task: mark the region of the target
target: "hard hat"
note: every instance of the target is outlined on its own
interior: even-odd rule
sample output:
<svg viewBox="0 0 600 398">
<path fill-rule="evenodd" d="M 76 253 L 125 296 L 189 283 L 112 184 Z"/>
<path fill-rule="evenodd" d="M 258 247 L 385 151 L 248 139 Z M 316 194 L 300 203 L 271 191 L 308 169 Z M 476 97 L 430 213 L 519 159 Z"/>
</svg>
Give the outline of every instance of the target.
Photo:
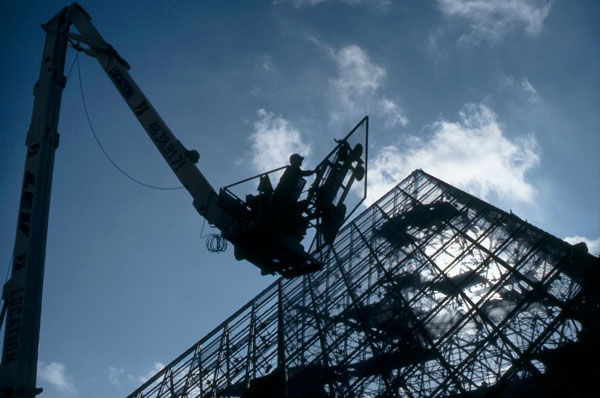
<svg viewBox="0 0 600 398">
<path fill-rule="evenodd" d="M 304 158 L 300 155 L 295 153 L 296 154 L 292 154 L 289 159 L 291 165 L 292 164 L 301 164 Z"/>
</svg>

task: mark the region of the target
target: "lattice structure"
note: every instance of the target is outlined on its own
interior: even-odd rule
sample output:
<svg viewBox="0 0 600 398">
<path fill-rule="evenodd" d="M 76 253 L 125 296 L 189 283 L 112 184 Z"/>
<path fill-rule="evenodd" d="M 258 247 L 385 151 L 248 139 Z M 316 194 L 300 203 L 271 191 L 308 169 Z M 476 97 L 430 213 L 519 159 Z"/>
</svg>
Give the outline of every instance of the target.
<svg viewBox="0 0 600 398">
<path fill-rule="evenodd" d="M 413 397 L 507 396 L 595 396 L 594 376 L 598 374 L 598 338 L 600 307 L 598 295 L 598 259 L 536 228 L 512 214 L 508 214 L 429 175 L 418 169 L 343 229 L 333 245 L 316 254 L 327 265 L 323 270 L 300 278 L 278 280 L 169 365 L 129 397 L 146 397 Z"/>
</svg>

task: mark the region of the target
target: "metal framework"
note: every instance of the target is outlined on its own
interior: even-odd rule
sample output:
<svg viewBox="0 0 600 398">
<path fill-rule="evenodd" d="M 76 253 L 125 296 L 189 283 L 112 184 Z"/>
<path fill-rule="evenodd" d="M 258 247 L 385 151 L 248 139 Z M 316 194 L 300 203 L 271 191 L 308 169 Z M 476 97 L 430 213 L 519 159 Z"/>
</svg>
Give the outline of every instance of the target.
<svg viewBox="0 0 600 398">
<path fill-rule="evenodd" d="M 597 336 L 600 329 L 599 261 L 580 247 L 572 246 L 534 227 L 514 215 L 502 211 L 417 169 L 397 186 L 342 229 L 333 245 L 313 254 L 326 265 L 321 271 L 290 280 L 279 279 L 128 397 L 132 398 L 169 397 L 373 397 L 550 396 L 593 396 L 597 390 L 593 380 L 599 369 Z"/>
</svg>

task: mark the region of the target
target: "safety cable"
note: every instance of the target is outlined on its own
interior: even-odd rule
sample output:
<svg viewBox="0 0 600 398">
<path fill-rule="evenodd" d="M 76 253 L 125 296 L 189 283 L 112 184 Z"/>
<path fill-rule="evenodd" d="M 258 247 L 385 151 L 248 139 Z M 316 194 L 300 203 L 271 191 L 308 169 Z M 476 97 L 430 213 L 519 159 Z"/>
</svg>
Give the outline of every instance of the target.
<svg viewBox="0 0 600 398">
<path fill-rule="evenodd" d="M 66 81 L 69 81 L 71 73 L 72 73 L 74 67 L 76 62 L 78 61 L 79 53 L 80 52 L 77 52 L 75 57 L 73 60 L 69 69 L 69 71 L 66 78 Z"/>
<path fill-rule="evenodd" d="M 183 186 L 175 187 L 162 187 L 149 184 L 143 182 L 130 175 L 126 172 L 112 159 L 103 146 L 100 141 L 91 122 L 91 121 L 87 107 L 83 88 L 81 74 L 79 58 L 77 56 L 74 61 L 77 65 L 81 97 L 85 113 L 89 127 L 98 145 L 105 156 L 116 169 L 121 173 L 132 181 L 140 185 L 150 188 L 160 190 L 176 190 L 183 189 Z"/>
</svg>

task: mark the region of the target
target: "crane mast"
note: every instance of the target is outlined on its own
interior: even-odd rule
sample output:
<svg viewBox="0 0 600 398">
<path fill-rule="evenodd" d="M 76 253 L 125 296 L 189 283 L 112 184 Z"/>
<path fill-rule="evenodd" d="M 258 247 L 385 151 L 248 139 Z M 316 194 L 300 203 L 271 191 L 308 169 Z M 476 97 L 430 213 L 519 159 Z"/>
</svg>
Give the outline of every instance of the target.
<svg viewBox="0 0 600 398">
<path fill-rule="evenodd" d="M 34 88 L 34 103 L 32 119 L 26 140 L 27 152 L 19 208 L 19 213 L 10 279 L 5 284 L 3 290 L 3 315 L 5 330 L 0 368 L 0 394 L 4 397 L 32 397 L 40 392 L 36 387 L 36 368 L 37 364 L 44 267 L 50 197 L 55 150 L 59 143 L 58 125 L 61 97 L 66 80 L 63 74 L 68 40 L 69 21 L 64 9 L 44 26 L 46 37 L 39 79 Z"/>
</svg>

